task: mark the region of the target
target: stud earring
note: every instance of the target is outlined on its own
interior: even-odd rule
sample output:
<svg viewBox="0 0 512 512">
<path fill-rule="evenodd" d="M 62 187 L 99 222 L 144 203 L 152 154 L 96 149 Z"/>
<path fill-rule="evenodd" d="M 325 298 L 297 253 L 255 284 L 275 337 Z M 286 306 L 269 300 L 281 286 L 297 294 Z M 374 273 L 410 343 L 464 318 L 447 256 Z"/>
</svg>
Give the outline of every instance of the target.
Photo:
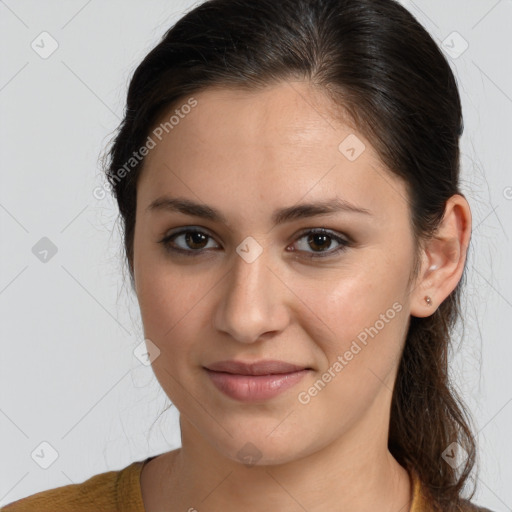
<svg viewBox="0 0 512 512">
<path fill-rule="evenodd" d="M 427 302 L 427 305 L 431 306 L 432 304 L 432 300 L 429 296 L 425 296 L 425 299 L 424 297 L 426 304 Z"/>
</svg>

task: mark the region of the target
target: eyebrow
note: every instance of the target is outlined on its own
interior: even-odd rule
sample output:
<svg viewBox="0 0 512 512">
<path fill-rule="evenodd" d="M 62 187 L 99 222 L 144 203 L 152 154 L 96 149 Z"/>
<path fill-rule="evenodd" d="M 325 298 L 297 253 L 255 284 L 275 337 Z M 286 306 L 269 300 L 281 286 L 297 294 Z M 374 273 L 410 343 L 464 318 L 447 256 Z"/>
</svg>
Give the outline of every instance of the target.
<svg viewBox="0 0 512 512">
<path fill-rule="evenodd" d="M 304 203 L 276 210 L 273 214 L 272 219 L 274 226 L 300 219 L 321 215 L 340 212 L 347 212 L 358 213 L 368 215 L 373 215 L 370 210 L 356 206 L 340 198 L 336 198 L 327 201 Z M 166 196 L 155 199 L 146 209 L 147 212 L 158 211 L 166 211 L 177 212 L 221 223 L 228 224 L 226 217 L 219 211 L 208 205 L 195 202 L 189 199 L 179 197 L 173 198 Z"/>
</svg>

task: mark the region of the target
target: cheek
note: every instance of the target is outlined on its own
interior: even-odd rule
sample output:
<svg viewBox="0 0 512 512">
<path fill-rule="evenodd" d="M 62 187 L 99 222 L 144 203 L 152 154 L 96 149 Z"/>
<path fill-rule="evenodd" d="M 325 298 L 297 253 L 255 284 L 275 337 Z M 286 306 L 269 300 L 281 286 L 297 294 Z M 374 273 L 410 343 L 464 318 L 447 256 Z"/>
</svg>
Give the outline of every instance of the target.
<svg viewBox="0 0 512 512">
<path fill-rule="evenodd" d="M 190 407 L 190 396 L 186 390 L 191 388 L 195 377 L 197 354 L 194 350 L 194 344 L 206 334 L 211 333 L 211 329 L 203 327 L 210 317 L 205 308 L 206 303 L 205 296 L 213 285 L 202 280 L 181 276 L 179 270 L 173 269 L 172 274 L 167 270 L 160 271 L 157 267 L 151 267 L 150 272 L 140 274 L 140 283 L 138 297 L 145 337 L 153 342 L 161 352 L 151 363 L 155 376 L 168 397 L 178 409 Z"/>
<path fill-rule="evenodd" d="M 308 337 L 315 341 L 317 360 L 322 362 L 318 376 L 327 380 L 325 397 L 332 395 L 332 399 L 350 409 L 367 406 L 385 382 L 386 387 L 392 388 L 394 375 L 402 349 L 405 328 L 408 320 L 407 309 L 403 299 L 407 276 L 406 271 L 408 267 L 397 259 L 392 265 L 378 254 L 374 254 L 372 258 L 366 258 L 357 265 L 351 265 L 349 270 L 340 272 L 337 276 L 319 280 L 316 287 L 307 287 L 305 281 L 302 287 L 294 291 L 305 301 L 296 315 Z"/>
<path fill-rule="evenodd" d="M 306 386 L 301 386 L 297 391 L 302 394 L 298 397 L 300 404 L 309 404 L 306 408 L 324 421 L 346 426 L 361 416 L 371 407 L 379 393 L 388 393 L 392 388 L 403 344 L 404 325 L 407 321 L 407 311 L 400 299 L 400 293 L 386 282 L 381 282 L 381 286 L 376 286 L 374 280 L 354 277 L 329 288 L 329 293 L 307 294 L 309 307 L 302 310 L 303 327 L 316 345 L 317 361 L 323 361 L 315 376 Z M 322 415 L 329 409 L 328 418 Z M 325 405 L 336 404 L 334 408 Z"/>
<path fill-rule="evenodd" d="M 394 321 L 398 309 L 403 309 L 403 294 L 405 287 L 405 278 L 402 273 L 390 268 L 383 269 L 373 266 L 372 272 L 368 272 L 365 268 L 357 268 L 351 267 L 349 271 L 339 273 L 334 279 L 332 275 L 324 280 L 318 280 L 313 288 L 310 282 L 306 282 L 294 288 L 295 293 L 303 299 L 299 318 L 309 318 L 305 327 L 309 329 L 318 328 L 322 339 L 328 340 L 332 349 L 351 339 L 372 326 L 381 319 L 385 321 L 389 319 Z M 318 335 L 311 337 L 318 340 Z"/>
<path fill-rule="evenodd" d="M 205 312 L 206 301 L 204 300 L 214 284 L 213 279 L 206 276 L 191 279 L 190 273 L 181 273 L 177 266 L 171 269 L 169 265 L 147 265 L 147 270 L 142 270 L 138 276 L 137 295 L 144 328 L 145 337 L 151 339 L 164 353 L 172 348 L 173 352 L 187 349 L 187 340 L 196 339 L 201 326 L 208 321 L 209 316 Z"/>
</svg>

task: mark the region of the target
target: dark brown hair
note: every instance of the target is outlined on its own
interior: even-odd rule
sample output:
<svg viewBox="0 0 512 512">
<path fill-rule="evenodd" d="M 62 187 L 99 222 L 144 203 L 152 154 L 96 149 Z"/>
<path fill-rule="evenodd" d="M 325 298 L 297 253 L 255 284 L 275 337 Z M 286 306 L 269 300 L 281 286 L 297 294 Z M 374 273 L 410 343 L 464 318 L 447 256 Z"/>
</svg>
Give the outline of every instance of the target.
<svg viewBox="0 0 512 512">
<path fill-rule="evenodd" d="M 446 202 L 453 194 L 461 194 L 459 187 L 459 141 L 463 128 L 460 97 L 450 65 L 432 38 L 410 12 L 393 0 L 210 0 L 199 5 L 185 15 L 171 28 L 137 68 L 129 85 L 125 115 L 108 154 L 106 174 L 117 200 L 123 224 L 125 250 L 133 288 L 133 250 L 137 182 L 144 160 L 120 176 L 119 171 L 145 142 L 158 120 L 182 99 L 210 86 L 238 87 L 256 89 L 290 79 L 306 80 L 323 90 L 333 101 L 333 116 L 339 105 L 373 145 L 389 171 L 402 178 L 407 187 L 413 229 L 417 250 L 412 278 L 418 274 L 421 245 L 434 235 L 443 215 Z M 445 511 L 456 505 L 475 463 L 475 445 L 470 426 L 470 419 L 449 380 L 447 361 L 452 331 L 460 315 L 460 287 L 465 278 L 466 266 L 461 281 L 431 316 L 411 319 L 393 393 L 388 448 L 400 463 L 418 474 L 433 503 Z M 456 470 L 442 458 L 443 450 L 456 441 L 468 454 L 465 463 Z"/>
</svg>

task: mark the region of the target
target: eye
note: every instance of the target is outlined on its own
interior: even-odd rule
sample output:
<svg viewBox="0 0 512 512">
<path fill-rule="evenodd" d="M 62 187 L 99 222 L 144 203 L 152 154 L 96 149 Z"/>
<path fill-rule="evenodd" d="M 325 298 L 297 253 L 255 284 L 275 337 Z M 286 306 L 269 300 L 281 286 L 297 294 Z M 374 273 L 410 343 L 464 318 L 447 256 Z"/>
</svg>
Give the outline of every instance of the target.
<svg viewBox="0 0 512 512">
<path fill-rule="evenodd" d="M 304 232 L 299 238 L 297 243 L 299 247 L 299 251 L 307 253 L 306 257 L 311 258 L 321 258 L 335 255 L 336 254 L 347 249 L 350 245 L 350 241 L 343 238 L 325 229 L 321 228 L 319 229 L 311 230 Z M 333 242 L 339 245 L 332 250 L 329 250 Z M 307 248 L 311 248 L 316 249 L 311 252 L 307 251 Z M 292 248 L 291 252 L 295 252 L 296 250 Z M 301 242 L 304 238 L 305 242 Z"/>
<path fill-rule="evenodd" d="M 298 249 L 292 249 L 288 252 L 299 252 L 306 253 L 306 258 L 322 258 L 334 255 L 347 249 L 351 244 L 351 242 L 323 228 L 313 230 L 309 230 L 302 233 L 297 240 Z M 197 256 L 202 254 L 206 249 L 219 248 L 218 244 L 213 241 L 213 237 L 204 231 L 194 228 L 187 228 L 168 235 L 159 241 L 168 252 L 176 253 L 180 253 L 187 256 Z M 333 242 L 339 244 L 333 249 L 329 250 L 332 246 Z M 209 241 L 213 242 L 213 246 L 208 246 Z M 308 251 L 307 248 L 313 248 L 313 251 Z"/>
<path fill-rule="evenodd" d="M 162 243 L 165 249 L 170 252 L 175 252 L 184 254 L 188 256 L 195 256 L 201 254 L 204 249 L 210 249 L 207 244 L 208 240 L 214 240 L 211 236 L 203 231 L 196 229 L 192 229 L 188 228 L 166 236 L 158 243 Z"/>
</svg>

